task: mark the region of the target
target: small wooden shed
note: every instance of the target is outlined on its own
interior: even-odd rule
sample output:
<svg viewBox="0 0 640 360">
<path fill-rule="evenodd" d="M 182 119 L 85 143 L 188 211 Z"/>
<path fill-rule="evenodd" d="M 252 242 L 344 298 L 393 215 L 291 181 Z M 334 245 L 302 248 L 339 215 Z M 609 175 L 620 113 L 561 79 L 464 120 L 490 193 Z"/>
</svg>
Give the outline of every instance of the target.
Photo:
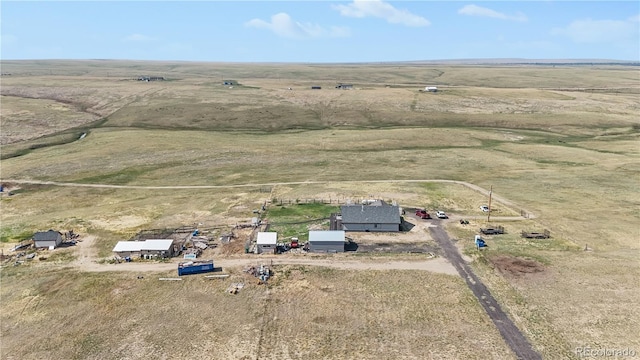
<svg viewBox="0 0 640 360">
<path fill-rule="evenodd" d="M 49 230 L 45 232 L 36 232 L 33 237 L 34 245 L 37 248 L 55 248 L 62 243 L 62 235 L 59 231 Z"/>
</svg>

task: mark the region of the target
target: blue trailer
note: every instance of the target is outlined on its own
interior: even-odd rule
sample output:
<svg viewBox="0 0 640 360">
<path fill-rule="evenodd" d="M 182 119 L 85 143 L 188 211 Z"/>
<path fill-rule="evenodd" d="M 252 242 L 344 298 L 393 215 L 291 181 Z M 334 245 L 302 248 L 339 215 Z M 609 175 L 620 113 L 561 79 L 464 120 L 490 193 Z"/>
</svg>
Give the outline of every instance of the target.
<svg viewBox="0 0 640 360">
<path fill-rule="evenodd" d="M 212 272 L 214 271 L 214 265 L 213 260 L 208 260 L 204 261 L 192 261 L 180 263 L 178 265 L 178 276 L 186 275 L 203 273 Z"/>
</svg>

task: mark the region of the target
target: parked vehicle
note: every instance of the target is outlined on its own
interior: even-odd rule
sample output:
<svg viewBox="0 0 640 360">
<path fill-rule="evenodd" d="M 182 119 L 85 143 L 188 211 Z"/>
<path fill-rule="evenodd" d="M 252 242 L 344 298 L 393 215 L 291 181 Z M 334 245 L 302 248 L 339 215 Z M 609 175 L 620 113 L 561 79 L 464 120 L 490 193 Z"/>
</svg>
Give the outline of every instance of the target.
<svg viewBox="0 0 640 360">
<path fill-rule="evenodd" d="M 520 235 L 524 238 L 544 239 L 550 238 L 550 231 L 546 229 L 542 232 L 528 232 L 523 230 Z"/>
<path fill-rule="evenodd" d="M 421 218 L 422 219 L 431 219 L 431 217 L 429 213 L 426 210 L 422 209 L 417 209 L 415 215 Z"/>
<path fill-rule="evenodd" d="M 488 206 L 484 205 L 480 206 L 480 209 L 484 212 L 489 212 L 490 210 Z"/>
<path fill-rule="evenodd" d="M 441 219 L 447 219 L 448 217 L 445 212 L 441 211 L 437 211 L 436 214 L 437 217 Z"/>
</svg>

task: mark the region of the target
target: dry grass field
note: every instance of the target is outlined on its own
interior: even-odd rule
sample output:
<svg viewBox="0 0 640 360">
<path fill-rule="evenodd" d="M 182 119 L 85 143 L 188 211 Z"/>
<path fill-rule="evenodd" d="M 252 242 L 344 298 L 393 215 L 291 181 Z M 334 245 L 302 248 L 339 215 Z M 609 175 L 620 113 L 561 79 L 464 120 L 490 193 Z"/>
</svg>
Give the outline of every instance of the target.
<svg viewBox="0 0 640 360">
<path fill-rule="evenodd" d="M 3 359 L 88 359 L 198 358 L 249 359 L 316 359 L 337 358 L 352 359 L 375 358 L 381 354 L 417 359 L 437 358 L 442 359 L 471 358 L 480 354 L 493 358 L 510 359 L 509 351 L 461 279 L 453 276 L 409 271 L 351 271 L 312 267 L 290 266 L 278 269 L 268 288 L 254 283 L 255 279 L 236 270 L 231 272 L 233 282 L 245 281 L 245 287 L 236 295 L 225 293 L 228 282 L 221 280 L 207 280 L 200 277 L 187 277 L 182 281 L 157 281 L 158 277 L 175 275 L 162 273 L 147 273 L 142 280 L 133 274 L 113 273 L 109 274 L 79 273 L 67 269 L 35 268 L 27 272 L 13 268 L 3 269 Z M 51 334 L 36 342 L 26 341 L 21 337 L 30 332 Z M 421 301 L 407 301 L 409 297 Z"/>
<path fill-rule="evenodd" d="M 1 178 L 13 194 L 2 193 L 0 233 L 5 250 L 40 229 L 71 229 L 96 236 L 94 252 L 106 258 L 114 244 L 142 230 L 201 224 L 222 229 L 251 220 L 253 209 L 272 199 L 359 199 L 373 197 L 397 202 L 402 206 L 446 210 L 453 218 L 446 230 L 504 309 L 545 359 L 572 358 L 576 347 L 640 349 L 640 276 L 640 194 L 639 190 L 640 80 L 636 66 L 495 66 L 395 64 L 331 65 L 170 63 L 102 61 L 3 61 L 2 88 L 0 130 Z M 2 359 L 200 357 L 214 353 L 225 359 L 515 358 L 461 278 L 422 271 L 354 271 L 305 266 L 281 266 L 269 287 L 259 286 L 237 268 L 227 269 L 237 281 L 245 279 L 248 286 L 235 296 L 224 292 L 230 281 L 193 277 L 178 281 L 156 281 L 160 276 L 174 276 L 174 272 L 137 274 L 117 272 L 82 273 L 73 267 L 74 249 L 66 249 L 51 259 L 0 269 Z M 512 203 L 494 202 L 493 224 L 504 225 L 507 234 L 488 237 L 489 250 L 478 253 L 473 246 L 473 235 L 488 222 L 478 206 L 488 203 L 485 195 L 459 184 L 420 180 L 461 180 L 489 190 Z M 112 188 L 18 184 L 10 179 L 125 186 Z M 520 230 L 551 230 L 549 240 L 522 240 Z M 139 75 L 165 76 L 166 81 L 136 81 Z M 44 332 L 52 335 L 42 342 L 23 341 Z M 354 83 L 354 90 L 335 90 L 336 83 Z M 429 84 L 439 87 L 438 93 L 418 92 Z M 222 78 L 237 81 L 233 88 L 221 85 Z M 209 186 L 205 188 L 168 188 L 164 186 Z M 516 220 L 523 209 L 531 218 Z M 459 225 L 458 218 L 470 219 L 470 225 Z"/>
</svg>

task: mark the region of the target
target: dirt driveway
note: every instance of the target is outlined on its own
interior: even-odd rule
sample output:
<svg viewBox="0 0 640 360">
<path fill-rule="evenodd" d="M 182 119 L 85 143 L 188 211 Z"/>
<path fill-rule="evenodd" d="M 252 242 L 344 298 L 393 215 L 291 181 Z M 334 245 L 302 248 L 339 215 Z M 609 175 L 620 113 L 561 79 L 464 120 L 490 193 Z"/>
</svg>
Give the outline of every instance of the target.
<svg viewBox="0 0 640 360">
<path fill-rule="evenodd" d="M 473 272 L 464 260 L 444 229 L 439 226 L 430 228 L 432 236 L 440 246 L 445 256 L 456 269 L 459 274 L 465 281 L 499 331 L 505 341 L 519 359 L 534 360 L 543 359 L 533 348 L 527 339 L 503 310 L 500 305 L 481 281 Z"/>
</svg>

